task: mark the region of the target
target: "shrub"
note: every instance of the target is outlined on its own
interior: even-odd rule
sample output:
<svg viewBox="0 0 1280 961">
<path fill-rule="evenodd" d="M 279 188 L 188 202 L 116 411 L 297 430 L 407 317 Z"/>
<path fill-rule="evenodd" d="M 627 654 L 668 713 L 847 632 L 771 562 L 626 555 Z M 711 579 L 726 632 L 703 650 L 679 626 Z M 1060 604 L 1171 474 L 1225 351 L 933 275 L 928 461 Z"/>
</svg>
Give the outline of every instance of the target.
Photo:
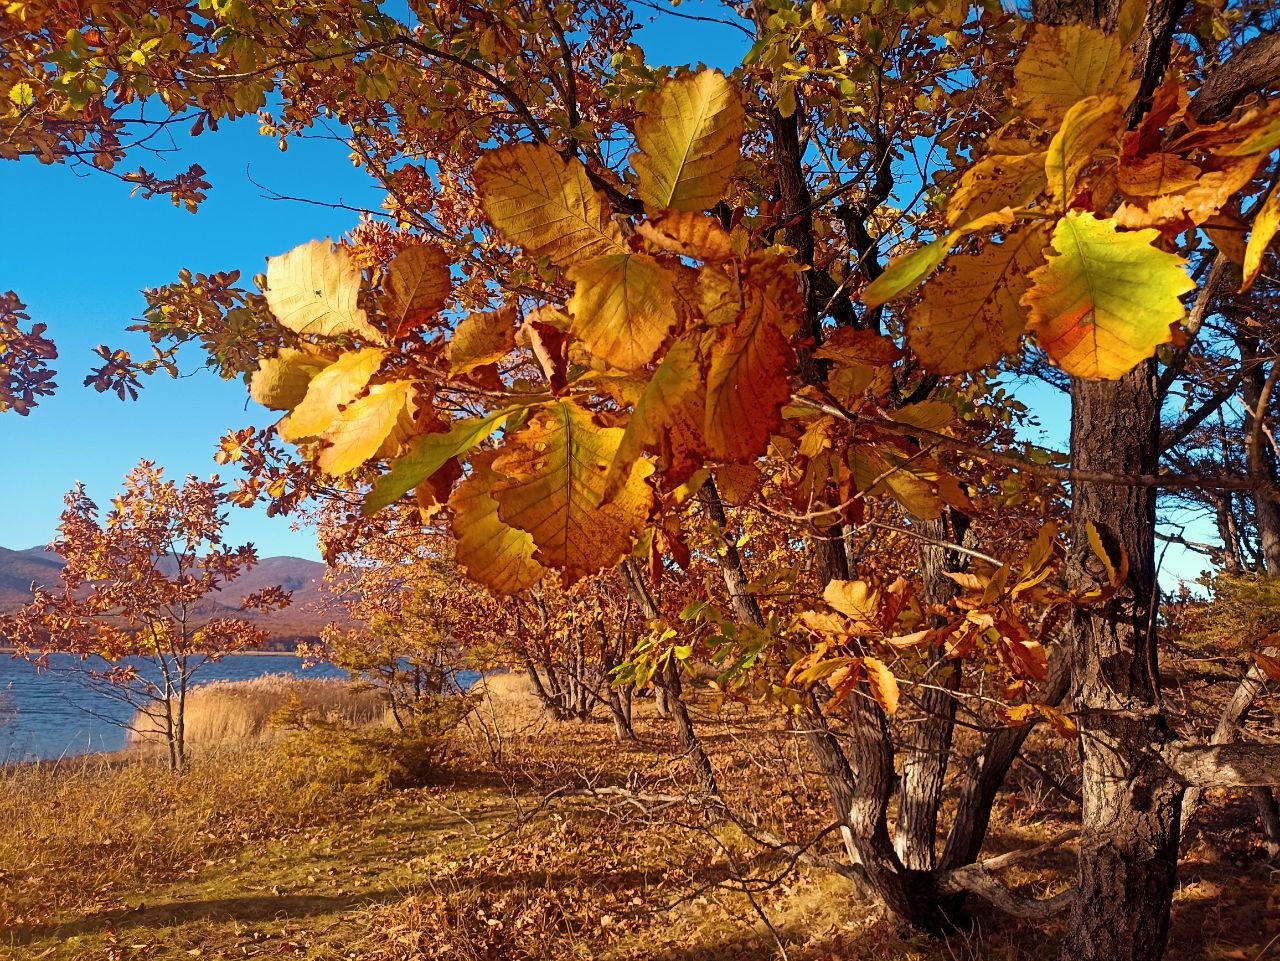
<svg viewBox="0 0 1280 961">
<path fill-rule="evenodd" d="M 472 699 L 465 695 L 441 695 L 431 698 L 414 717 L 405 721 L 403 727 L 379 726 L 355 726 L 347 720 L 308 709 L 300 699 L 292 701 L 274 715 L 273 724 L 291 734 L 279 747 L 286 766 L 308 771 L 306 790 L 354 787 L 366 790 L 393 789 L 423 785 L 433 778 L 450 755 L 455 728 L 472 709 Z"/>
</svg>

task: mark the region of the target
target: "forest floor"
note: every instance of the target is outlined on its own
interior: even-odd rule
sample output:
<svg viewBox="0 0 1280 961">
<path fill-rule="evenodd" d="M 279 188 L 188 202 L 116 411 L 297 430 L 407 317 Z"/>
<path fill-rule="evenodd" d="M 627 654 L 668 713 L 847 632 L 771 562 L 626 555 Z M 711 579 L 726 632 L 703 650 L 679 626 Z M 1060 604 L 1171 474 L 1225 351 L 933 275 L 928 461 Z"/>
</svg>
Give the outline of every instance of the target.
<svg viewBox="0 0 1280 961">
<path fill-rule="evenodd" d="M 663 721 L 641 710 L 638 743 L 618 746 L 605 724 L 550 723 L 531 718 L 519 729 L 474 725 L 452 761 L 431 786 L 396 790 L 309 783 L 297 760 L 269 746 L 199 758 L 185 778 L 173 778 L 151 760 L 0 772 L 0 959 L 84 959 L 271 958 L 496 961 L 567 959 L 703 961 L 734 959 L 947 961 L 1046 958 L 1062 922 L 1032 925 L 981 912 L 972 932 L 941 942 L 903 932 L 855 897 L 846 880 L 812 868 L 795 869 L 733 828 L 711 825 L 695 804 L 672 801 L 685 774 Z M 1260 856 L 1247 803 L 1218 803 L 1183 866 L 1170 958 L 1258 961 L 1280 957 L 1280 874 Z M 700 720 L 727 789 L 775 832 L 806 839 L 820 823 L 820 796 L 783 730 L 744 716 Z M 1070 824 L 1072 805 L 1038 775 L 1015 781 L 993 817 L 989 854 L 1040 844 Z M 1003 875 L 1027 893 L 1052 893 L 1068 883 L 1069 846 Z M 1044 744 L 1037 765 L 1052 779 L 1054 744 Z M 798 776 L 777 777 L 782 758 L 797 768 Z M 757 879 L 750 895 L 740 890 L 747 875 Z"/>
</svg>

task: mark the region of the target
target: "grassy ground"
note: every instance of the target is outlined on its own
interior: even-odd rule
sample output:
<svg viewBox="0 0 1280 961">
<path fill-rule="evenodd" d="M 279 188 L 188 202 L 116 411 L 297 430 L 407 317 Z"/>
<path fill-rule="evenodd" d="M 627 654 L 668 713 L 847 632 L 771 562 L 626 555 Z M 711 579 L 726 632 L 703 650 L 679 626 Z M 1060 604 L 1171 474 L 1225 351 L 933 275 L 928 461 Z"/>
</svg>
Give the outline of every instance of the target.
<svg viewBox="0 0 1280 961">
<path fill-rule="evenodd" d="M 510 701 L 486 715 L 484 705 L 461 740 L 461 752 L 432 786 L 390 791 L 313 780 L 315 767 L 269 743 L 240 754 L 205 754 L 182 779 L 145 760 L 58 770 L 27 768 L 0 774 L 0 959 L 340 958 L 373 961 L 574 959 L 699 961 L 778 958 L 800 961 L 848 959 L 928 960 L 1047 958 L 1056 930 L 982 915 L 974 932 L 939 944 L 896 930 L 833 876 L 807 871 L 789 874 L 735 830 L 711 827 L 689 804 L 637 804 L 621 796 L 572 793 L 620 784 L 647 793 L 678 793 L 684 776 L 663 722 L 642 711 L 640 744 L 616 746 L 607 725 L 557 725 Z M 1254 852 L 1244 803 L 1221 809 L 1184 869 L 1171 958 L 1266 960 L 1268 939 L 1280 933 L 1280 886 Z M 784 736 L 741 717 L 703 723 L 729 791 L 767 821 L 800 838 L 820 819 L 818 786 L 799 776 L 784 793 L 753 763 L 762 756 L 775 771 L 788 744 Z M 1071 808 L 1031 779 L 1004 802 L 994 818 L 992 853 L 1038 843 L 1061 828 Z M 1072 858 L 1066 849 L 1005 880 L 1042 891 L 1061 883 Z M 732 880 L 745 875 L 782 879 L 747 897 Z"/>
</svg>

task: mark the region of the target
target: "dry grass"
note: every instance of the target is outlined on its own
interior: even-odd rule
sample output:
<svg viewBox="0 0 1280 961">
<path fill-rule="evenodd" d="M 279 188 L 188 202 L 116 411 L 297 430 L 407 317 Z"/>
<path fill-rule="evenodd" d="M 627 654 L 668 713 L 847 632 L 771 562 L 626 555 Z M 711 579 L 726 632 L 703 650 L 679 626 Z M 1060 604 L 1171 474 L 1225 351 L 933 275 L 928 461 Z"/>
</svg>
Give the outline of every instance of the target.
<svg viewBox="0 0 1280 961">
<path fill-rule="evenodd" d="M 277 673 L 241 681 L 220 681 L 196 686 L 188 694 L 185 713 L 185 737 L 188 748 L 256 744 L 280 738 L 281 732 L 271 724 L 271 717 L 295 701 L 304 712 L 339 721 L 353 727 L 362 727 L 383 722 L 387 712 L 385 702 L 373 691 L 354 691 L 348 682 L 338 679 L 315 679 Z M 140 715 L 134 719 L 130 744 L 163 744 L 163 735 L 154 719 Z"/>
<path fill-rule="evenodd" d="M 556 721 L 538 698 L 528 677 L 524 673 L 506 672 L 485 674 L 474 685 L 471 692 L 479 696 L 473 716 L 468 719 L 468 728 L 473 735 L 506 738 L 529 738 L 559 730 L 561 722 Z"/>
<path fill-rule="evenodd" d="M 488 731 L 505 739 L 497 756 L 482 733 L 443 785 L 402 791 L 314 793 L 314 768 L 280 767 L 288 752 L 269 742 L 238 754 L 205 752 L 187 778 L 175 778 L 150 760 L 11 770 L 0 774 L 0 810 L 17 812 L 0 833 L 0 956 L 18 961 L 94 959 L 271 958 L 486 961 L 776 960 L 782 944 L 790 961 L 1018 961 L 1052 955 L 1057 927 L 1017 922 L 980 910 L 976 929 L 943 944 L 897 929 L 830 873 L 782 871 L 778 856 L 723 825 L 710 825 L 696 804 L 643 806 L 615 796 L 584 796 L 574 788 L 625 784 L 640 792 L 678 794 L 688 780 L 666 722 L 638 703 L 639 743 L 616 745 L 608 724 L 549 723 L 518 674 L 489 678 Z M 1264 867 L 1243 850 L 1200 844 L 1184 869 L 1169 960 L 1258 958 L 1280 927 L 1275 890 Z M 790 837 L 807 837 L 826 820 L 820 779 L 802 769 L 782 720 L 763 711 L 696 712 L 696 717 L 733 804 Z M 1040 779 L 1021 769 L 993 817 L 989 853 L 1034 845 L 1078 815 L 1062 798 L 1036 788 Z M 1069 850 L 1004 876 L 1029 891 L 1060 883 L 1071 871 Z M 1064 747 L 1047 741 L 1034 748 L 1040 767 L 1052 769 Z M 738 882 L 743 876 L 773 879 L 747 898 Z M 1248 811 L 1223 812 L 1232 823 Z"/>
<path fill-rule="evenodd" d="M 210 752 L 196 758 L 187 774 L 175 776 L 160 759 L 148 756 L 68 759 L 55 764 L 33 764 L 0 768 L 0 811 L 4 812 L 4 828 L 0 833 L 0 933 L 24 925 L 46 923 L 68 912 L 93 912 L 119 903 L 119 898 L 132 889 L 188 874 L 254 839 L 291 832 L 359 809 L 368 799 L 339 785 L 328 791 L 299 790 L 307 784 L 307 773 L 282 764 L 272 751 L 253 754 Z"/>
</svg>

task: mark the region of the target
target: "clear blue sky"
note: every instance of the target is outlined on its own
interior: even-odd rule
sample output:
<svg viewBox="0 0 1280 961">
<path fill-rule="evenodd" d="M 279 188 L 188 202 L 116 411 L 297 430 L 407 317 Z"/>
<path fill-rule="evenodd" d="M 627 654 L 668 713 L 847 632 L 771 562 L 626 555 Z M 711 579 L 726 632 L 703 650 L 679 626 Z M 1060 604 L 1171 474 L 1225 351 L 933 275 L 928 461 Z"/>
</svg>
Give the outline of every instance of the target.
<svg viewBox="0 0 1280 961">
<path fill-rule="evenodd" d="M 158 163 L 152 155 L 138 155 L 120 169 L 182 170 L 193 160 L 205 168 L 213 188 L 197 215 L 172 206 L 166 198 L 130 198 L 130 186 L 102 174 L 80 175 L 66 166 L 43 166 L 31 160 L 0 163 L 0 226 L 9 239 L 0 265 L 0 291 L 14 289 L 26 303 L 33 321 L 45 323 L 58 346 L 58 392 L 24 419 L 11 413 L 0 416 L 0 448 L 8 458 L 0 472 L 0 546 L 23 549 L 52 539 L 64 493 L 80 480 L 101 505 L 115 493 L 125 472 L 145 455 L 173 474 L 234 474 L 212 461 L 218 439 L 228 428 L 272 423 L 275 415 L 249 402 L 243 385 L 197 369 L 202 361 L 198 349 L 185 355 L 184 378 L 152 377 L 135 403 L 80 387 L 98 344 L 127 347 L 138 357 L 151 354 L 146 337 L 123 333 L 146 305 L 139 291 L 172 281 L 183 266 L 201 273 L 240 268 L 246 279 L 265 268 L 265 259 L 313 238 L 340 235 L 354 224 L 356 215 L 302 204 L 267 200 L 248 177 L 286 194 L 377 208 L 382 198 L 366 177 L 351 166 L 343 145 L 328 141 L 293 141 L 285 154 L 249 120 L 177 145 L 181 151 Z M 730 28 L 663 18 L 663 25 L 643 28 L 638 39 L 653 63 L 705 63 L 727 69 L 741 60 L 747 38 Z M 268 519 L 264 511 L 232 509 L 229 537 L 235 543 L 254 541 L 261 555 L 318 556 L 311 532 L 294 532 L 288 519 Z M 681 5 L 680 12 L 724 16 L 721 5 L 694 0 Z M 637 6 L 637 20 L 645 25 L 655 14 Z"/>
<path fill-rule="evenodd" d="M 230 427 L 270 424 L 275 415 L 249 402 L 242 383 L 224 381 L 198 368 L 203 359 L 195 349 L 185 356 L 183 380 L 151 377 L 138 401 L 130 403 L 80 386 L 97 344 L 124 346 L 145 357 L 150 351 L 145 337 L 123 333 L 145 306 L 140 290 L 172 281 L 183 266 L 201 272 L 239 268 L 246 277 L 264 269 L 265 259 L 313 238 L 340 235 L 355 223 L 355 214 L 302 204 L 268 200 L 248 178 L 287 194 L 377 208 L 382 198 L 368 179 L 350 165 L 344 145 L 328 140 L 293 141 L 285 154 L 249 120 L 180 144 L 160 169 L 182 169 L 193 160 L 205 167 L 213 187 L 197 215 L 172 206 L 166 198 L 131 198 L 128 185 L 101 174 L 81 175 L 66 166 L 43 166 L 31 161 L 0 164 L 0 223 L 11 240 L 0 263 L 0 290 L 16 289 L 35 321 L 46 323 L 59 348 L 59 391 L 27 417 L 0 415 L 0 447 L 10 459 L 0 472 L 0 547 L 23 548 L 50 541 L 65 492 L 79 479 L 101 504 L 114 494 L 124 473 L 143 456 L 156 460 L 175 476 L 219 471 L 212 458 L 218 438 Z M 728 70 L 740 61 L 748 45 L 742 33 L 727 27 L 684 21 L 636 7 L 637 20 L 644 25 L 637 38 L 654 64 L 705 63 Z M 290 519 L 269 519 L 261 509 L 231 510 L 231 541 L 254 541 L 262 555 L 318 556 L 310 531 L 293 531 Z M 1018 391 L 1040 413 L 1044 443 L 1061 444 L 1068 433 L 1069 409 L 1062 397 L 1032 388 Z M 1165 559 L 1166 582 L 1196 575 L 1204 562 L 1175 547 Z M 725 17 L 729 12 L 713 0 L 686 0 L 679 13 Z M 1213 536 L 1200 522 L 1188 534 L 1201 540 Z M 155 157 L 143 155 L 134 161 L 156 169 Z"/>
</svg>

